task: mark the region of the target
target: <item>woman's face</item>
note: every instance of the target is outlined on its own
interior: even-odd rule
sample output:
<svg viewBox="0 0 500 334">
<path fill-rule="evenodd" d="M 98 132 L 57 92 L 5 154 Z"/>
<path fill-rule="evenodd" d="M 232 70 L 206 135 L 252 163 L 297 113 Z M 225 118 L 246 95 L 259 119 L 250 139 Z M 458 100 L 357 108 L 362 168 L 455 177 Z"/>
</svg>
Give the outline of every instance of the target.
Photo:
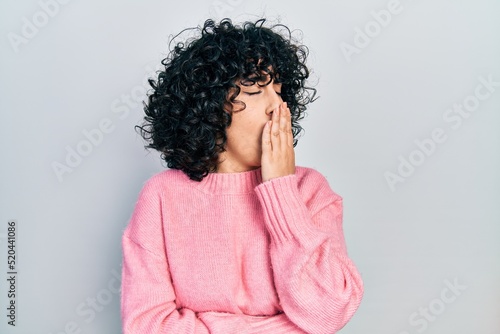
<svg viewBox="0 0 500 334">
<path fill-rule="evenodd" d="M 272 113 L 283 101 L 280 95 L 281 91 L 281 84 L 273 81 L 266 85 L 262 85 L 269 80 L 269 74 L 264 82 L 256 83 L 250 85 L 237 83 L 240 88 L 240 93 L 235 99 L 242 102 L 246 105 L 245 109 L 238 111 L 232 113 L 232 121 L 230 126 L 226 130 L 227 137 L 226 150 L 220 155 L 219 164 L 217 172 L 225 173 L 232 172 L 241 172 L 255 169 L 261 166 L 261 160 L 262 150 L 261 145 L 263 128 L 267 121 L 271 120 Z M 242 108 L 242 104 L 233 104 L 233 110 L 238 110 Z"/>
</svg>

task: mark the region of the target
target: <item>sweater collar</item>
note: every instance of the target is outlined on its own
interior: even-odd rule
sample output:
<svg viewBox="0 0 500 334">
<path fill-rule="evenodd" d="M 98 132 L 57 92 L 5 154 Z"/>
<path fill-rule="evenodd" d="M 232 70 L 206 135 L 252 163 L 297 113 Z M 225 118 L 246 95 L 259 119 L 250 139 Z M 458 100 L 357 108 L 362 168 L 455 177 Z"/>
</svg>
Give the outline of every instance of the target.
<svg viewBox="0 0 500 334">
<path fill-rule="evenodd" d="M 255 187 L 261 183 L 262 183 L 261 168 L 259 168 L 252 170 L 243 172 L 223 173 L 210 173 L 199 182 L 195 181 L 192 181 L 195 187 L 208 194 L 240 194 L 253 192 Z"/>
</svg>

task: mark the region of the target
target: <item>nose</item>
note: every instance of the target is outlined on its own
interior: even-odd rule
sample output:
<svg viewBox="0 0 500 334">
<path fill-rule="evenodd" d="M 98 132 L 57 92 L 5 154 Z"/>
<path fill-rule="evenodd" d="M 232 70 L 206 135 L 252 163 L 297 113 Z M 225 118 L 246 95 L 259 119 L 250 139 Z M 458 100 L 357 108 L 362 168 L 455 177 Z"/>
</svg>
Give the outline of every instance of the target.
<svg viewBox="0 0 500 334">
<path fill-rule="evenodd" d="M 267 102 L 266 110 L 266 114 L 270 116 L 271 116 L 271 114 L 279 105 L 283 103 L 281 96 L 277 93 L 276 89 L 277 89 L 273 83 L 271 83 L 266 86 L 265 87 L 264 91 L 266 95 L 266 104 Z"/>
</svg>

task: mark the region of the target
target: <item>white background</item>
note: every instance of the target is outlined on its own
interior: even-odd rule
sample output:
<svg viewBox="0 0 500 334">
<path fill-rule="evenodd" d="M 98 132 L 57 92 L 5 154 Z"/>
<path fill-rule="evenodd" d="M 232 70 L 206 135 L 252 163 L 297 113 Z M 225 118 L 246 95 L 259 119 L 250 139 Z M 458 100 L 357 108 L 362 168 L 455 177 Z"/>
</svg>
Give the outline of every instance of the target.
<svg viewBox="0 0 500 334">
<path fill-rule="evenodd" d="M 310 106 L 304 125 L 306 130 L 296 149 L 297 164 L 316 168 L 327 177 L 332 188 L 344 197 L 344 227 L 349 254 L 359 268 L 366 287 L 362 306 L 341 333 L 369 334 L 500 334 L 500 113 L 500 2 L 491 0 L 467 1 L 402 0 L 398 1 L 261 1 L 228 0 L 212 1 L 72 1 L 64 3 L 53 0 L 16 2 L 7 0 L 0 4 L 0 109 L 0 185 L 1 333 L 44 334 L 78 333 L 101 334 L 121 333 L 118 286 L 121 269 L 121 236 L 145 179 L 164 169 L 156 152 L 147 153 L 133 127 L 141 121 L 145 81 L 166 54 L 169 37 L 185 28 L 202 24 L 206 18 L 232 17 L 235 22 L 266 16 L 290 26 L 309 48 L 312 80 L 321 98 Z M 6 236 L 8 219 L 17 220 L 18 295 L 16 328 L 7 325 Z M 84 132 L 95 133 L 101 124 L 102 137 L 96 134 L 90 146 Z M 461 116 L 452 110 L 455 103 L 470 108 Z M 68 158 L 69 152 L 79 148 L 86 156 Z M 438 142 L 430 143 L 433 131 L 439 132 Z M 58 176 L 53 166 L 67 166 Z M 493 81 L 488 90 L 481 80 Z M 426 149 L 419 148 L 416 142 L 427 143 Z M 386 175 L 392 175 L 392 187 Z"/>
</svg>

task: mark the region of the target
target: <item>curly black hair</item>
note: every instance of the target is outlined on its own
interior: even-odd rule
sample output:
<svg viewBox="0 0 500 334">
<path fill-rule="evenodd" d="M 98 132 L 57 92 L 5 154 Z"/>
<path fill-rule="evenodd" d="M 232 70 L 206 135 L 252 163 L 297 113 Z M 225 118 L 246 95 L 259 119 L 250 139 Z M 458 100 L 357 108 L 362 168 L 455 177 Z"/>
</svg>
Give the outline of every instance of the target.
<svg viewBox="0 0 500 334">
<path fill-rule="evenodd" d="M 161 152 L 161 158 L 166 161 L 168 168 L 181 170 L 193 180 L 200 181 L 211 172 L 216 172 L 220 153 L 225 151 L 226 138 L 226 129 L 231 123 L 231 114 L 245 109 L 244 103 L 235 99 L 241 91 L 236 83 L 240 81 L 254 83 L 266 78 L 282 84 L 281 97 L 287 104 L 291 112 L 294 147 L 297 143 L 297 137 L 303 130 L 298 121 L 303 118 L 306 105 L 315 100 L 316 90 L 306 86 L 306 80 L 309 76 L 309 70 L 305 64 L 309 52 L 306 46 L 294 43 L 290 29 L 281 23 L 265 28 L 266 19 L 260 19 L 255 22 L 244 22 L 242 26 L 234 25 L 230 19 L 226 18 L 217 23 L 210 19 L 206 20 L 203 27 L 192 28 L 201 33 L 200 37 L 176 43 L 163 60 L 164 70 L 158 71 L 157 80 L 147 79 L 154 91 L 148 94 L 148 101 L 144 103 L 144 124 L 135 127 L 147 143 L 146 148 L 152 148 Z M 184 29 L 180 34 L 170 40 L 170 44 L 185 31 Z M 232 104 L 242 106 L 235 111 Z M 234 89 L 233 94 L 229 94 L 230 89 Z"/>
</svg>

